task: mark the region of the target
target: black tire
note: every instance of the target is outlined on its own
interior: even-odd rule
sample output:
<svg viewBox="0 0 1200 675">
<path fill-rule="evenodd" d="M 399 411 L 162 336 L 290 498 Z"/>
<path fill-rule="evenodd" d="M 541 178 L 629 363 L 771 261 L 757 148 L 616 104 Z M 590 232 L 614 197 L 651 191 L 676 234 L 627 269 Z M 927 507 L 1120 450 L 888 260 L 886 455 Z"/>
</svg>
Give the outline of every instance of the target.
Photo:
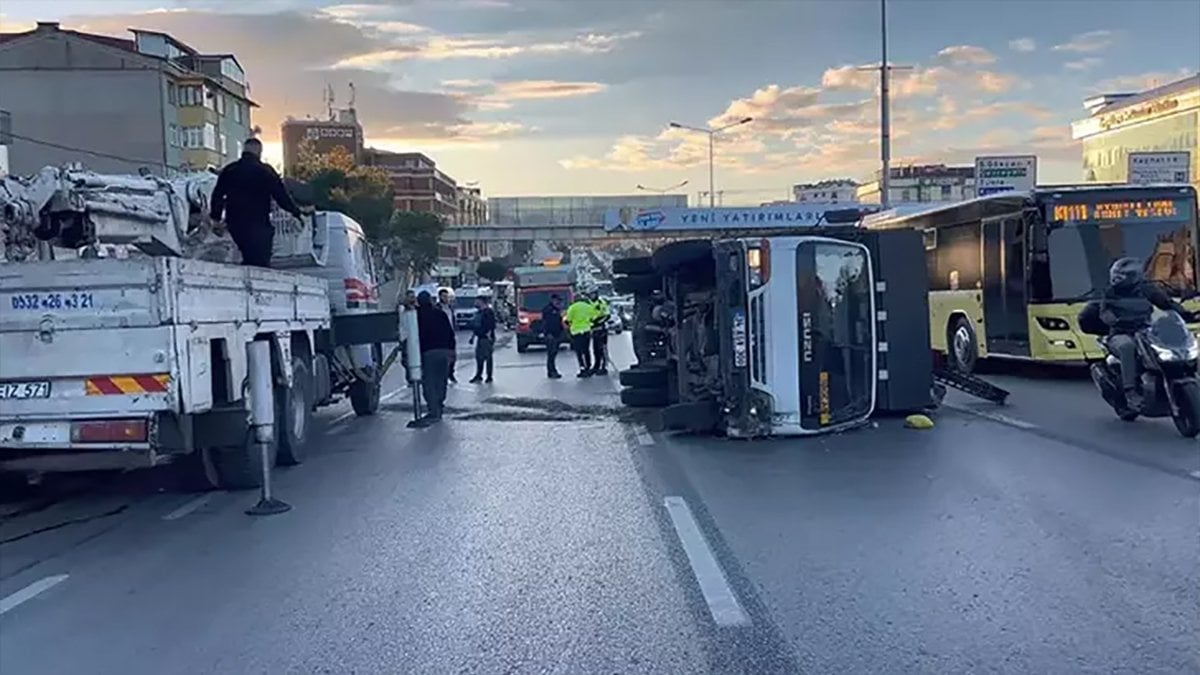
<svg viewBox="0 0 1200 675">
<path fill-rule="evenodd" d="M 1191 439 L 1200 435 L 1200 383 L 1193 381 L 1186 381 L 1175 384 L 1175 396 L 1178 406 L 1178 412 L 1172 416 L 1173 420 L 1178 432 L 1184 437 Z"/>
<path fill-rule="evenodd" d="M 648 256 L 621 258 L 613 260 L 612 265 L 612 273 L 616 275 L 627 275 L 646 274 L 654 272 L 653 259 Z"/>
<path fill-rule="evenodd" d="M 668 372 L 666 368 L 661 366 L 636 366 L 619 372 L 618 377 L 620 384 L 627 387 L 650 389 L 666 389 L 668 380 Z"/>
<path fill-rule="evenodd" d="M 615 278 L 613 282 L 614 293 L 621 295 L 629 294 L 638 295 L 649 295 L 662 289 L 662 278 L 659 274 L 637 274 Z"/>
<path fill-rule="evenodd" d="M 966 317 L 960 315 L 952 319 L 947 329 L 947 363 L 949 367 L 961 373 L 968 374 L 974 372 L 978 362 L 979 349 L 976 332 L 970 322 Z"/>
<path fill-rule="evenodd" d="M 212 457 L 219 479 L 219 485 L 222 489 L 234 491 L 256 489 L 262 486 L 263 470 L 261 452 L 253 441 L 253 430 L 248 423 L 244 442 L 240 445 L 212 449 Z M 277 460 L 279 425 L 274 425 L 275 437 L 268 447 L 268 460 L 273 468 Z"/>
<path fill-rule="evenodd" d="M 349 386 L 349 395 L 353 411 L 358 417 L 374 415 L 378 411 L 381 395 L 381 375 L 378 370 L 382 364 L 382 346 L 376 343 L 372 348 L 372 355 L 373 365 L 361 369 L 370 377 L 367 381 L 357 379 Z"/>
<path fill-rule="evenodd" d="M 712 241 L 708 240 L 685 240 L 669 243 L 655 250 L 652 257 L 653 267 L 659 274 L 666 275 L 674 274 L 687 268 L 705 268 L 714 266 Z"/>
<path fill-rule="evenodd" d="M 214 451 L 209 448 L 197 448 L 196 450 L 176 460 L 172 467 L 176 472 L 176 482 L 181 490 L 189 492 L 205 492 L 215 490 L 221 487 L 221 479 L 214 460 Z"/>
<path fill-rule="evenodd" d="M 313 384 L 308 362 L 297 355 L 293 355 L 292 363 L 293 375 L 293 385 L 290 389 L 282 387 L 276 389 L 275 408 L 276 424 L 279 428 L 279 445 L 277 462 L 284 466 L 300 465 L 306 457 L 305 449 L 311 424 L 311 418 L 313 406 Z"/>
<path fill-rule="evenodd" d="M 670 403 L 667 388 L 625 388 L 620 393 L 620 398 L 623 405 L 636 408 L 664 407 Z"/>
</svg>

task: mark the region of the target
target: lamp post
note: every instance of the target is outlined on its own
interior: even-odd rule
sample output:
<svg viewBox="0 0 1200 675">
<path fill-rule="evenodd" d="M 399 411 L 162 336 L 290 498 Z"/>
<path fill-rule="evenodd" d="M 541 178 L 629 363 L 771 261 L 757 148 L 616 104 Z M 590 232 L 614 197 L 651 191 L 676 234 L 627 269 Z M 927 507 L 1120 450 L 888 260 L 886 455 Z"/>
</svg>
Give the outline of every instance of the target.
<svg viewBox="0 0 1200 675">
<path fill-rule="evenodd" d="M 717 128 L 689 126 L 675 122 L 670 122 L 668 127 L 699 132 L 708 135 L 709 179 L 709 191 L 710 209 L 715 208 L 714 167 L 714 140 L 716 135 L 731 128 L 749 123 L 754 118 L 746 117 L 740 120 Z"/>
<path fill-rule="evenodd" d="M 656 193 L 661 195 L 666 193 L 683 187 L 687 185 L 689 181 L 685 179 L 684 181 L 666 188 L 660 188 L 648 187 L 641 184 L 636 185 L 636 189 L 644 191 Z"/>
</svg>

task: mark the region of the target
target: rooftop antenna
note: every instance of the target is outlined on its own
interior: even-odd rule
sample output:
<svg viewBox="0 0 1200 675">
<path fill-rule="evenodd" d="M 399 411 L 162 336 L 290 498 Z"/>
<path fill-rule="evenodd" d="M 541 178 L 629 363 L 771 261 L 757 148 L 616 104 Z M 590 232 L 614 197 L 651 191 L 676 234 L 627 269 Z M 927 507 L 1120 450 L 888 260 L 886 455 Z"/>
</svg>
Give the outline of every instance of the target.
<svg viewBox="0 0 1200 675">
<path fill-rule="evenodd" d="M 348 85 L 350 93 L 350 96 L 348 106 L 350 109 L 354 109 L 356 98 L 356 91 L 354 83 L 350 82 Z"/>
<path fill-rule="evenodd" d="M 331 85 L 327 83 L 324 97 L 325 101 L 328 119 L 334 119 L 334 114 L 335 96 L 334 91 Z"/>
</svg>

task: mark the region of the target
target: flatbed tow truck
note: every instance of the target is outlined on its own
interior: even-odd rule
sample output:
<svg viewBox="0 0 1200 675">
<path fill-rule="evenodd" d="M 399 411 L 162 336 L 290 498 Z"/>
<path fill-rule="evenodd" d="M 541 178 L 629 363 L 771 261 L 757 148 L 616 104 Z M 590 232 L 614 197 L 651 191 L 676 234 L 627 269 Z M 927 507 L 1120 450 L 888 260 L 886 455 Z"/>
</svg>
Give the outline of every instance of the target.
<svg viewBox="0 0 1200 675">
<path fill-rule="evenodd" d="M 980 379 L 936 368 L 929 343 L 927 286 L 922 235 L 910 230 L 870 231 L 859 226 L 867 210 L 818 204 L 792 204 L 757 208 L 655 209 L 631 214 L 609 213 L 607 230 L 651 232 L 678 239 L 657 248 L 651 256 L 614 260 L 615 292 L 635 295 L 633 336 L 637 365 L 619 373 L 624 406 L 659 409 L 662 428 L 717 432 L 732 437 L 798 436 L 835 432 L 864 424 L 873 414 L 918 412 L 937 405 L 947 386 L 1002 403 L 1008 394 Z"/>
<path fill-rule="evenodd" d="M 263 454 L 272 465 L 302 463 L 313 409 L 347 397 L 358 415 L 372 415 L 380 404 L 380 382 L 391 359 L 383 359 L 383 344 L 398 340 L 397 314 L 378 311 L 377 283 L 361 227 L 343 213 L 317 212 L 300 219 L 275 213 L 276 242 L 271 269 L 239 266 L 230 240 L 208 222 L 209 200 L 217 176 L 207 171 L 172 178 L 97 174 L 76 166 L 48 167 L 28 178 L 0 177 L 0 413 L 0 471 L 26 473 L 32 480 L 44 473 L 181 465 L 186 483 L 197 489 L 249 489 L 262 484 Z M 261 340 L 269 343 L 276 423 L 267 454 L 255 451 L 250 424 L 248 345 Z"/>
</svg>

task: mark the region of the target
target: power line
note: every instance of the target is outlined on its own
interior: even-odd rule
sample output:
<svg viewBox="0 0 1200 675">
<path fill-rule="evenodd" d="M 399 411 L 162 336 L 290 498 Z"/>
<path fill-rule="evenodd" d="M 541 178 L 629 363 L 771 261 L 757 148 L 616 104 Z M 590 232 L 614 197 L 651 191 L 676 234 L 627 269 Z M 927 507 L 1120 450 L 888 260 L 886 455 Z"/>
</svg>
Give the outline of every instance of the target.
<svg viewBox="0 0 1200 675">
<path fill-rule="evenodd" d="M 66 145 L 42 139 L 35 138 L 9 131 L 6 136 L 33 144 L 70 152 L 75 152 L 101 158 L 124 162 L 129 164 L 141 166 L 157 166 L 177 170 L 183 170 L 183 167 L 168 164 L 163 161 L 140 160 L 114 154 Z"/>
</svg>

